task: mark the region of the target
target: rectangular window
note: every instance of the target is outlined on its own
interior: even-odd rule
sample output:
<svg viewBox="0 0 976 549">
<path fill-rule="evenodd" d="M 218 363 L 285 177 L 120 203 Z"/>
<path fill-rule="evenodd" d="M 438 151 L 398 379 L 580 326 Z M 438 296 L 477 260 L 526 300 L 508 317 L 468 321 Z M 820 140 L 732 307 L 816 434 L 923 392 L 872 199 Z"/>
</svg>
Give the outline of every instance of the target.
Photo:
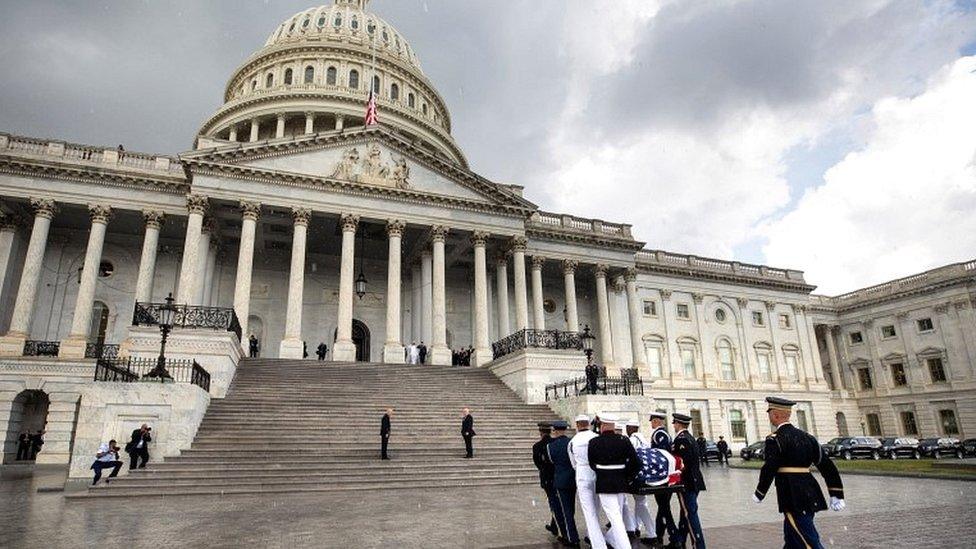
<svg viewBox="0 0 976 549">
<path fill-rule="evenodd" d="M 657 316 L 656 309 L 656 302 L 651 300 L 643 300 L 643 316 Z"/>
<path fill-rule="evenodd" d="M 752 311 L 752 321 L 755 326 L 764 326 L 764 317 L 762 312 L 758 311 Z"/>
<path fill-rule="evenodd" d="M 866 414 L 867 434 L 873 436 L 881 436 L 882 433 L 879 415 L 874 413 L 869 413 L 871 414 Z"/>
<path fill-rule="evenodd" d="M 655 378 L 662 378 L 661 351 L 660 347 L 646 347 L 646 354 L 649 371 L 651 376 Z"/>
<path fill-rule="evenodd" d="M 798 382 L 800 381 L 799 371 L 798 367 L 797 356 L 790 354 L 786 354 L 785 358 L 787 370 L 787 375 L 789 379 Z"/>
<path fill-rule="evenodd" d="M 689 319 L 690 315 L 689 308 L 687 304 L 676 304 L 676 314 L 679 319 Z"/>
<path fill-rule="evenodd" d="M 789 314 L 780 314 L 778 318 L 779 318 L 779 327 L 782 329 L 791 329 L 791 318 Z"/>
<path fill-rule="evenodd" d="M 907 379 L 904 366 L 902 363 L 891 363 L 891 369 L 893 382 L 896 387 L 907 386 Z"/>
<path fill-rule="evenodd" d="M 772 378 L 770 364 L 770 357 L 768 353 L 760 353 L 757 355 L 761 380 L 765 382 L 771 382 Z"/>
<path fill-rule="evenodd" d="M 690 414 L 692 421 L 689 431 L 695 436 L 704 436 L 704 430 L 702 420 L 702 414 L 701 410 L 693 409 L 690 412 Z"/>
<path fill-rule="evenodd" d="M 940 421 L 942 428 L 942 433 L 945 435 L 960 435 L 959 430 L 954 410 L 950 409 L 944 409 L 939 411 Z"/>
<path fill-rule="evenodd" d="M 731 348 L 725 347 L 719 348 L 719 358 L 721 366 L 722 376 L 723 380 L 729 381 L 735 379 L 734 363 Z"/>
<path fill-rule="evenodd" d="M 747 436 L 746 431 L 746 423 L 742 411 L 738 410 L 730 410 L 730 423 L 731 435 L 733 440 L 745 440 Z"/>
<path fill-rule="evenodd" d="M 849 333 L 849 340 L 851 345 L 855 345 L 863 343 L 863 334 L 859 331 Z"/>
<path fill-rule="evenodd" d="M 900 414 L 902 425 L 905 435 L 910 435 L 914 436 L 919 434 L 914 412 L 908 411 L 902 411 Z"/>
<path fill-rule="evenodd" d="M 797 427 L 804 431 L 808 431 L 807 415 L 805 410 L 798 409 L 796 412 Z"/>
<path fill-rule="evenodd" d="M 946 374 L 944 368 L 943 362 L 941 358 L 930 358 L 926 360 L 930 375 L 933 383 L 947 382 Z"/>
<path fill-rule="evenodd" d="M 692 379 L 697 378 L 696 373 L 695 354 L 693 349 L 681 349 L 681 356 L 683 367 L 684 377 L 687 378 Z"/>
<path fill-rule="evenodd" d="M 860 386 L 862 390 L 868 390 L 873 388 L 873 384 L 872 379 L 871 372 L 869 368 L 862 368 L 858 370 L 858 377 L 860 382 Z"/>
<path fill-rule="evenodd" d="M 887 326 L 882 326 L 881 330 L 882 338 L 887 339 L 896 337 L 896 331 L 894 325 L 885 325 Z"/>
<path fill-rule="evenodd" d="M 923 318 L 917 320 L 917 327 L 920 332 L 928 332 L 934 330 L 934 325 L 931 318 Z"/>
</svg>

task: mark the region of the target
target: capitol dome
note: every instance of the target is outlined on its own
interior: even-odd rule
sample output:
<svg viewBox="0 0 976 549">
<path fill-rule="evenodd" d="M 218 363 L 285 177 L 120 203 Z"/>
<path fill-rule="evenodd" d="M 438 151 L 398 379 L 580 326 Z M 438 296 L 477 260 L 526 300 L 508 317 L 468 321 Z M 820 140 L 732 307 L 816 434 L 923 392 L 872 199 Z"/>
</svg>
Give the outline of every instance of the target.
<svg viewBox="0 0 976 549">
<path fill-rule="evenodd" d="M 311 8 L 293 15 L 276 27 L 262 48 L 248 58 L 232 75 L 225 89 L 224 104 L 201 128 L 199 135 L 212 141 L 248 142 L 289 138 L 300 135 L 362 127 L 371 78 L 376 90 L 380 124 L 435 155 L 466 168 L 466 160 L 451 136 L 450 114 L 443 99 L 423 73 L 416 53 L 404 37 L 385 20 L 366 10 L 369 0 L 337 0 L 332 4 Z"/>
</svg>

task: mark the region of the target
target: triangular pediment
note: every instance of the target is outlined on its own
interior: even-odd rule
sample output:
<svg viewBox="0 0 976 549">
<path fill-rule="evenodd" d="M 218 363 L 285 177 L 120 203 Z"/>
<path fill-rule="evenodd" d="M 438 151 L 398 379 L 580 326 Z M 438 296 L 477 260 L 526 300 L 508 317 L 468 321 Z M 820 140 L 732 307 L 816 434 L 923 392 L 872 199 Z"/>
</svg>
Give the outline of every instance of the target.
<svg viewBox="0 0 976 549">
<path fill-rule="evenodd" d="M 438 158 L 381 129 L 370 129 L 298 137 L 247 144 L 233 144 L 195 151 L 180 156 L 192 165 L 196 163 L 246 169 L 272 176 L 276 173 L 289 178 L 302 177 L 335 181 L 381 192 L 396 190 L 422 196 L 443 197 L 487 205 L 495 205 L 532 211 L 536 207 L 510 190 L 507 186 L 490 182 L 465 169 Z"/>
</svg>

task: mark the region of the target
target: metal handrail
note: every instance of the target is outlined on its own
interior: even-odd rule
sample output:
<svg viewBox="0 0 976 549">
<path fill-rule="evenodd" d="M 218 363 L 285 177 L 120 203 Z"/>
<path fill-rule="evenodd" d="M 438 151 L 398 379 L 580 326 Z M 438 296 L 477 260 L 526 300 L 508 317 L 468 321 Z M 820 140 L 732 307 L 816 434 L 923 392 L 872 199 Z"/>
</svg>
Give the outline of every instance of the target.
<svg viewBox="0 0 976 549">
<path fill-rule="evenodd" d="M 574 350 L 582 350 L 582 342 L 579 332 L 551 330 L 522 329 L 492 344 L 493 358 L 496 359 L 519 350 L 527 348 L 540 348 Z"/>
<path fill-rule="evenodd" d="M 210 374 L 194 360 L 186 359 L 168 359 L 164 361 L 168 377 L 154 375 L 158 370 L 159 360 L 155 358 L 139 358 L 127 357 L 125 358 L 99 358 L 96 362 L 94 381 L 107 382 L 148 382 L 163 383 L 167 382 L 186 383 L 197 385 L 209 393 L 211 378 Z"/>
<path fill-rule="evenodd" d="M 240 322 L 233 308 L 199 306 L 182 304 L 184 305 L 173 305 L 176 310 L 173 323 L 173 328 L 198 328 L 230 331 L 236 335 L 239 342 L 242 337 Z M 158 326 L 161 309 L 167 305 L 163 303 L 155 303 L 137 302 L 134 307 L 133 320 L 133 326 Z"/>
</svg>

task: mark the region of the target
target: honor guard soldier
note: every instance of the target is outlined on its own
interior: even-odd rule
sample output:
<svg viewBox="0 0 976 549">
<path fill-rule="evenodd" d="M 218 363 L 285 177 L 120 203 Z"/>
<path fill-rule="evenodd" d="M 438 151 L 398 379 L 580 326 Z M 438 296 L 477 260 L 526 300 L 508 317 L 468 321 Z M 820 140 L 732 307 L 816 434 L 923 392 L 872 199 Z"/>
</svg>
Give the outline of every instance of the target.
<svg viewBox="0 0 976 549">
<path fill-rule="evenodd" d="M 830 508 L 838 512 L 845 508 L 843 488 L 839 472 L 814 437 L 795 427 L 789 422 L 794 402 L 784 398 L 767 397 L 769 422 L 777 427 L 765 440 L 764 463 L 753 499 L 757 503 L 761 502 L 775 478 L 779 511 L 784 514 L 784 526 L 785 548 L 823 549 L 814 524 L 815 513 L 827 509 L 827 504 L 817 481 L 810 472 L 810 466 L 816 466 L 823 477 L 830 495 Z"/>
<path fill-rule="evenodd" d="M 547 448 L 550 441 L 551 426 L 549 422 L 538 422 L 538 429 L 540 436 L 540 440 L 533 444 L 532 450 L 534 463 L 539 471 L 540 486 L 545 492 L 551 513 L 550 522 L 544 527 L 554 536 L 559 536 L 558 524 L 557 520 L 559 513 L 558 500 L 553 486 L 554 476 L 554 467 L 549 458 Z"/>
<path fill-rule="evenodd" d="M 614 433 L 615 419 L 603 416 L 601 420 L 601 434 L 590 442 L 588 450 L 589 465 L 596 472 L 596 490 L 603 510 L 611 526 L 605 537 L 607 542 L 616 548 L 630 547 L 630 543 L 624 523 L 622 513 L 626 496 L 630 491 L 630 482 L 640 469 L 640 463 L 635 450 L 627 438 Z"/>
<path fill-rule="evenodd" d="M 664 533 L 667 532 L 669 540 L 675 540 L 677 529 L 671 509 L 671 499 L 673 495 L 669 492 L 654 494 L 657 505 L 656 522 L 656 536 L 660 543 L 663 543 Z M 650 414 L 649 419 L 653 430 L 651 436 L 651 447 L 672 453 L 672 439 L 666 428 L 667 414 L 663 411 L 657 411 Z"/>
<path fill-rule="evenodd" d="M 633 532 L 637 535 L 639 521 L 641 527 L 640 532 L 644 534 L 640 541 L 647 545 L 651 545 L 656 537 L 656 528 L 648 507 L 646 496 L 634 493 L 633 498 L 633 506 L 629 505 L 626 507 L 625 524 L 629 532 Z M 635 450 L 642 448 L 649 448 L 650 444 L 639 431 L 640 426 L 638 420 L 631 420 L 626 423 L 626 434 Z"/>
<path fill-rule="evenodd" d="M 676 433 L 673 443 L 673 454 L 681 458 L 682 464 L 681 482 L 684 487 L 684 493 L 678 493 L 678 498 L 681 510 L 681 514 L 675 538 L 671 540 L 671 544 L 679 547 L 683 547 L 690 533 L 692 547 L 696 549 L 705 549 L 705 542 L 698 514 L 698 497 L 700 492 L 706 489 L 700 466 L 700 459 L 697 442 L 688 430 L 692 418 L 686 414 L 674 413 L 672 423 Z"/>
<path fill-rule="evenodd" d="M 589 443 L 599 435 L 591 430 L 589 418 L 585 415 L 580 415 L 575 418 L 575 423 L 577 432 L 570 441 L 568 448 L 569 456 L 572 465 L 576 471 L 576 482 L 578 498 L 587 528 L 587 540 L 594 549 L 606 549 L 606 543 L 601 529 L 598 515 L 600 506 L 598 497 L 595 490 L 596 475 L 589 465 L 588 451 Z"/>
<path fill-rule="evenodd" d="M 552 423 L 552 437 L 547 449 L 549 460 L 554 465 L 554 481 L 553 485 L 556 492 L 559 511 L 557 515 L 563 545 L 569 547 L 580 547 L 580 542 L 575 520 L 575 513 L 576 489 L 575 474 L 570 457 L 569 445 L 570 441 L 566 434 L 568 424 L 564 421 L 558 420 Z"/>
</svg>

